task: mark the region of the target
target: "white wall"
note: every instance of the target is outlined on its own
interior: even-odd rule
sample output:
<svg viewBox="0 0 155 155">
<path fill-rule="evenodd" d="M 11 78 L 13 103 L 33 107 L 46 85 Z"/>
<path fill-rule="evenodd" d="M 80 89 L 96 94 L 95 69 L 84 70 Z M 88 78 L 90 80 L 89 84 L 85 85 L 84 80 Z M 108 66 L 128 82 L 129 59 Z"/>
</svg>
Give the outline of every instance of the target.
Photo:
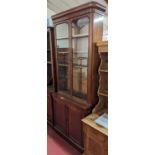
<svg viewBox="0 0 155 155">
<path fill-rule="evenodd" d="M 48 8 L 47 9 L 47 18 L 51 17 L 52 15 L 56 14 L 56 13 Z"/>
<path fill-rule="evenodd" d="M 52 23 L 51 16 L 55 14 L 56 14 L 56 13 L 48 8 L 47 9 L 47 26 L 53 26 L 53 21 Z"/>
</svg>

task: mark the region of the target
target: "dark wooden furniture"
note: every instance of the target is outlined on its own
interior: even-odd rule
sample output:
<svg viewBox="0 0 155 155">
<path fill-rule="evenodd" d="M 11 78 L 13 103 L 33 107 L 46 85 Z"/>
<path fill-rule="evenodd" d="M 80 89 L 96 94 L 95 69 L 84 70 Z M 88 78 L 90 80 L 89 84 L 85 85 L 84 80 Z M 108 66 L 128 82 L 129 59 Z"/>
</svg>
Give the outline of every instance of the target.
<svg viewBox="0 0 155 155">
<path fill-rule="evenodd" d="M 49 27 L 48 29 L 47 27 L 47 121 L 49 125 L 53 126 L 53 102 L 52 93 L 56 91 L 56 79 L 55 74 L 56 76 L 55 69 L 55 54 L 54 50 L 55 52 L 54 37 L 54 29 L 53 27 Z"/>
<path fill-rule="evenodd" d="M 95 121 L 100 115 L 104 113 L 108 113 L 108 42 L 106 41 L 101 41 L 97 43 L 99 55 L 100 55 L 101 62 L 99 68 L 99 77 L 100 75 L 99 82 L 99 86 L 98 93 L 99 99 L 98 103 L 93 110 L 91 114 L 82 120 L 83 121 L 84 139 L 84 155 L 108 155 L 108 129 L 105 128 L 96 124 Z"/>
<path fill-rule="evenodd" d="M 95 45 L 97 41 L 102 40 L 103 28 L 103 18 L 105 10 L 103 6 L 95 2 L 91 2 L 60 13 L 51 17 L 55 26 L 56 56 L 57 88 L 58 92 L 53 93 L 54 121 L 54 128 L 70 142 L 82 151 L 83 151 L 83 139 L 82 124 L 81 119 L 90 113 L 92 109 L 98 101 L 97 91 L 98 87 L 98 68 L 100 61 L 97 51 L 97 49 Z"/>
</svg>

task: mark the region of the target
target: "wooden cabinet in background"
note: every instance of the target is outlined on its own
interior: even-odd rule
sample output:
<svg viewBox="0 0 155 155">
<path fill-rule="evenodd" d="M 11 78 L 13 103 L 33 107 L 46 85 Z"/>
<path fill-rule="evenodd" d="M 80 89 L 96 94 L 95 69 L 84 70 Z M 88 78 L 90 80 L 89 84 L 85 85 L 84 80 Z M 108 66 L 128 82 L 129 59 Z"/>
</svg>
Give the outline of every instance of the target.
<svg viewBox="0 0 155 155">
<path fill-rule="evenodd" d="M 50 92 L 47 92 L 47 117 L 48 125 L 49 123 L 52 127 L 53 123 L 53 103 L 52 99 L 51 94 Z"/>
<path fill-rule="evenodd" d="M 83 152 L 83 139 L 82 124 L 81 119 L 88 115 L 94 106 L 97 104 L 98 100 L 97 92 L 98 86 L 98 69 L 100 61 L 96 46 L 96 42 L 102 40 L 103 28 L 103 21 L 105 10 L 104 6 L 96 2 L 90 2 L 71 9 L 57 14 L 51 17 L 54 23 L 55 37 L 55 46 L 56 64 L 57 86 L 57 92 L 53 94 L 54 100 L 53 104 L 55 108 L 54 111 L 54 116 L 57 118 L 54 118 L 55 127 L 57 130 L 57 126 L 59 122 L 59 127 L 58 131 L 65 131 L 63 133 L 71 143 L 78 147 Z M 64 124 L 67 125 L 64 130 Z M 60 97 L 60 100 L 56 99 Z M 58 118 L 62 116 L 64 118 Z M 61 111 L 58 109 L 61 108 Z"/>
<path fill-rule="evenodd" d="M 54 38 L 54 28 L 50 27 L 48 27 L 47 30 L 47 121 L 50 126 L 53 126 L 54 117 L 53 112 L 53 99 L 52 95 L 56 90 L 56 81 L 55 64 L 55 48 L 54 43 L 55 45 Z"/>
</svg>

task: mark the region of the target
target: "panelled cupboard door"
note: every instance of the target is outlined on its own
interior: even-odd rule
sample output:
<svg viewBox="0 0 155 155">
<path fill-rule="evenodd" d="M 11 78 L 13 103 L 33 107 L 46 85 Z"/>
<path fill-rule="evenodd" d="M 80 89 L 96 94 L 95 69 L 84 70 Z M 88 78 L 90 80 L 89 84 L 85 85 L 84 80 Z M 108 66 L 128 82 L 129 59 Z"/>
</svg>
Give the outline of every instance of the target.
<svg viewBox="0 0 155 155">
<path fill-rule="evenodd" d="M 97 131 L 90 127 L 87 126 L 87 125 L 83 128 L 85 128 L 84 131 L 85 129 L 84 133 L 85 131 L 84 135 L 85 143 L 84 141 L 85 145 L 85 154 L 83 155 L 108 155 L 108 137 L 105 135 L 101 134 Z"/>
<path fill-rule="evenodd" d="M 63 103 L 64 102 L 56 98 L 54 98 L 54 105 L 53 103 L 54 107 L 54 123 L 56 128 L 60 131 L 65 134 L 67 133 L 67 111 L 65 104 Z"/>
<path fill-rule="evenodd" d="M 71 106 L 69 108 L 69 137 L 73 140 L 77 142 L 78 144 L 83 145 L 82 134 L 82 121 L 81 123 L 82 115 L 82 111 L 78 108 Z"/>
<path fill-rule="evenodd" d="M 52 104 L 52 99 L 50 93 L 47 93 L 47 117 L 48 121 L 52 122 L 53 120 L 53 114 L 52 111 L 53 113 Z"/>
<path fill-rule="evenodd" d="M 88 136 L 87 138 L 88 142 L 86 147 L 90 148 L 88 149 L 87 150 L 85 155 L 108 155 L 108 150 L 104 148 L 109 147 L 107 145 L 108 145 L 107 141 L 103 139 L 104 140 L 99 141 L 96 139 L 95 138 L 95 137 Z M 106 145 L 106 146 L 103 147 L 103 145 Z"/>
</svg>

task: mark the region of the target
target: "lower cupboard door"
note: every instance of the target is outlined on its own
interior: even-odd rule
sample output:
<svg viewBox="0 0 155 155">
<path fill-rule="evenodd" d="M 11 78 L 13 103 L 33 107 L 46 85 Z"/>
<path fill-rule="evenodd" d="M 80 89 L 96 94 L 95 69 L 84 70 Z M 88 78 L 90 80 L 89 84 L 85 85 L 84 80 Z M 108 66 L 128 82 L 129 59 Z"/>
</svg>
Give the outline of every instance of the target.
<svg viewBox="0 0 155 155">
<path fill-rule="evenodd" d="M 67 116 L 66 111 L 66 107 L 64 103 L 58 100 L 54 100 L 54 124 L 56 128 L 64 134 L 68 133 L 67 132 L 67 127 L 66 129 L 67 125 L 67 121 L 66 116 Z"/>
<path fill-rule="evenodd" d="M 69 107 L 69 137 L 77 143 L 81 145 L 82 146 L 83 146 L 82 129 L 82 124 L 81 120 L 82 114 L 80 109 L 73 107 Z"/>
</svg>

